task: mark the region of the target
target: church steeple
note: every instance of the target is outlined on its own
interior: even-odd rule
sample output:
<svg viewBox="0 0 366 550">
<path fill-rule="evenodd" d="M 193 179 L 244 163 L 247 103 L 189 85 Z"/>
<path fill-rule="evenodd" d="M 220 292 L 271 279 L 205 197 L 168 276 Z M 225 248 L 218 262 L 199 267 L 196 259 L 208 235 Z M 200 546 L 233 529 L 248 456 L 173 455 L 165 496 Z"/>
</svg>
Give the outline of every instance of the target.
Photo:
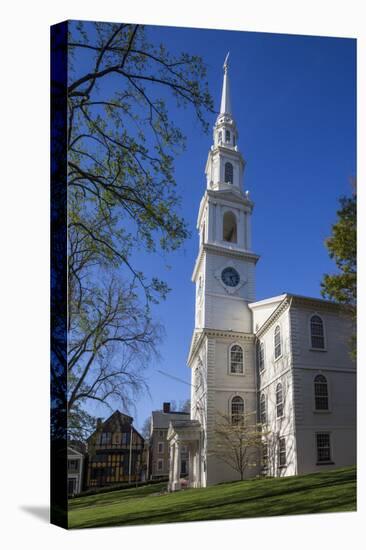
<svg viewBox="0 0 366 550">
<path fill-rule="evenodd" d="M 228 68 L 229 52 L 226 56 L 223 67 L 224 74 L 220 108 L 220 111 L 213 129 L 213 144 L 209 153 L 205 171 L 207 178 L 207 188 L 215 190 L 226 190 L 230 188 L 237 193 L 243 194 L 242 181 L 245 162 L 238 148 L 238 131 L 232 113 Z"/>
</svg>

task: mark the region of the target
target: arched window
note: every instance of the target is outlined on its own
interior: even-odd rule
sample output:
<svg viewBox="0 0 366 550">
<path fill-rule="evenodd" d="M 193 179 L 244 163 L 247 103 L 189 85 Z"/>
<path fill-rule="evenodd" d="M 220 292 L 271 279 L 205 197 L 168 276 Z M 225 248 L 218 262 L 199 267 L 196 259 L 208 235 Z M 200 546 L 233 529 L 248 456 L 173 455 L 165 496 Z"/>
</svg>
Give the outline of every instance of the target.
<svg viewBox="0 0 366 550">
<path fill-rule="evenodd" d="M 230 350 L 230 372 L 234 374 L 243 374 L 243 349 L 238 345 L 233 345 Z"/>
<path fill-rule="evenodd" d="M 280 357 L 282 353 L 281 346 L 281 333 L 280 328 L 278 325 L 275 329 L 274 337 L 274 341 L 275 359 L 276 359 Z"/>
<path fill-rule="evenodd" d="M 266 424 L 267 420 L 266 405 L 266 397 L 264 393 L 262 393 L 260 399 L 260 420 L 261 424 Z"/>
<path fill-rule="evenodd" d="M 311 342 L 311 347 L 314 349 L 325 349 L 324 329 L 323 322 L 321 318 L 317 315 L 313 315 L 310 320 Z"/>
<path fill-rule="evenodd" d="M 239 396 L 236 396 L 232 399 L 231 404 L 231 419 L 233 424 L 237 424 L 243 422 L 244 418 L 244 403 L 243 399 Z"/>
<path fill-rule="evenodd" d="M 257 366 L 260 373 L 264 370 L 264 344 L 261 342 L 257 341 Z"/>
<path fill-rule="evenodd" d="M 236 243 L 237 241 L 237 229 L 236 218 L 233 212 L 229 211 L 224 214 L 223 221 L 223 240 L 228 242 L 232 242 Z"/>
<path fill-rule="evenodd" d="M 314 382 L 315 407 L 316 410 L 328 410 L 329 406 L 328 399 L 328 385 L 327 380 L 324 376 L 319 374 L 315 377 Z"/>
<path fill-rule="evenodd" d="M 230 162 L 226 162 L 225 165 L 225 170 L 224 179 L 225 183 L 228 183 L 233 184 L 233 166 Z"/>
<path fill-rule="evenodd" d="M 227 129 L 225 132 L 225 140 L 226 142 L 230 142 L 230 133 Z"/>
<path fill-rule="evenodd" d="M 278 383 L 276 387 L 276 414 L 277 418 L 279 418 L 283 416 L 283 393 L 282 384 Z"/>
<path fill-rule="evenodd" d="M 222 133 L 223 132 L 219 131 L 218 136 L 218 141 L 220 145 L 222 142 Z"/>
</svg>

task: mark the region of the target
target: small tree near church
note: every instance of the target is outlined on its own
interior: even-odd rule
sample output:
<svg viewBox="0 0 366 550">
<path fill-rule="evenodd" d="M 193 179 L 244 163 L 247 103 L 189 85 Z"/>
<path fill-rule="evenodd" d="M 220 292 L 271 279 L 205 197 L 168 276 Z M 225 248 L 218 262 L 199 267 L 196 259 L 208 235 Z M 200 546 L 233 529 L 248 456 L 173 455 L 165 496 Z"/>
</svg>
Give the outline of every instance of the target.
<svg viewBox="0 0 366 550">
<path fill-rule="evenodd" d="M 219 460 L 229 466 L 239 474 L 241 480 L 245 479 L 245 473 L 249 470 L 257 467 L 261 461 L 263 449 L 263 436 L 265 435 L 262 429 L 262 425 L 256 422 L 256 412 L 232 416 L 223 414 L 218 412 L 214 433 L 214 442 L 213 449 L 210 454 L 214 455 Z"/>
</svg>

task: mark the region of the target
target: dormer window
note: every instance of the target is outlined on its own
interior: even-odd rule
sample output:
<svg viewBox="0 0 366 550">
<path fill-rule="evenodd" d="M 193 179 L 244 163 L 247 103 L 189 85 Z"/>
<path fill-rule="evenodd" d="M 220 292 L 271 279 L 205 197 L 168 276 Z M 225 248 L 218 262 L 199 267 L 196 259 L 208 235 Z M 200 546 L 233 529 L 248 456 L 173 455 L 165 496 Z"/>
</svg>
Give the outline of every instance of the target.
<svg viewBox="0 0 366 550">
<path fill-rule="evenodd" d="M 230 141 L 230 133 L 227 129 L 225 132 L 225 142 L 229 143 Z"/>
</svg>

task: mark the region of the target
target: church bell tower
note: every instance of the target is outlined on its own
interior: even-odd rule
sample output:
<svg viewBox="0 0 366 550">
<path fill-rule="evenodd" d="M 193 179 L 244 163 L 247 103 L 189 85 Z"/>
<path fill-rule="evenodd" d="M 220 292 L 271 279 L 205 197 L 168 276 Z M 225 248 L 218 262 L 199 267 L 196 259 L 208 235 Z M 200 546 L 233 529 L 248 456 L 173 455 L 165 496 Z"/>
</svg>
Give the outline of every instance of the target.
<svg viewBox="0 0 366 550">
<path fill-rule="evenodd" d="M 206 178 L 206 191 L 201 201 L 197 223 L 200 241 L 199 251 L 192 278 L 196 285 L 196 321 L 195 325 L 197 329 L 210 328 L 251 332 L 251 313 L 247 304 L 255 299 L 255 287 L 254 268 L 258 258 L 251 250 L 251 218 L 253 204 L 249 197 L 249 191 L 244 191 L 243 182 L 245 161 L 238 147 L 238 132 L 231 106 L 227 56 L 225 60 L 222 94 L 220 110 L 213 131 L 213 144 L 209 151 L 205 170 Z"/>
<path fill-rule="evenodd" d="M 215 425 L 218 414 L 231 416 L 233 404 L 242 404 L 243 410 L 256 410 L 256 386 L 252 313 L 247 304 L 255 300 L 255 265 L 259 257 L 251 249 L 251 217 L 254 205 L 243 185 L 245 162 L 239 148 L 239 134 L 231 106 L 228 63 L 228 54 L 225 59 L 220 110 L 213 129 L 213 143 L 209 151 L 205 169 L 206 179 L 206 189 L 200 204 L 197 223 L 199 238 L 199 249 L 192 276 L 196 289 L 195 324 L 188 360 L 188 364 L 192 370 L 191 399 L 191 418 L 200 422 L 202 431 L 200 479 L 197 487 L 235 479 L 235 473 L 217 461 L 213 453 Z"/>
</svg>

